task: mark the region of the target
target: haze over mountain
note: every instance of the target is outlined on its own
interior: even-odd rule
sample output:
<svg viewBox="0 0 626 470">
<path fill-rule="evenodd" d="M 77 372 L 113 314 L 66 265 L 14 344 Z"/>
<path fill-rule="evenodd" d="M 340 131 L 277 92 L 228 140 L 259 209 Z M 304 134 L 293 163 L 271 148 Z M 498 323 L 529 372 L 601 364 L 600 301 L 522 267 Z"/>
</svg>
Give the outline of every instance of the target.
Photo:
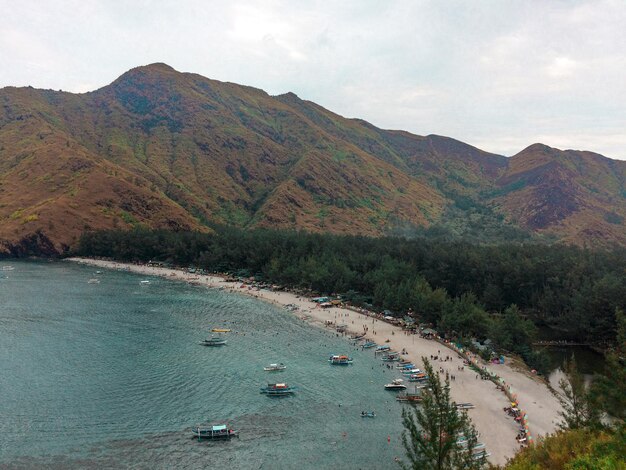
<svg viewBox="0 0 626 470">
<path fill-rule="evenodd" d="M 248 227 L 266 227 L 372 235 L 417 233 L 468 236 L 493 241 L 537 235 L 570 243 L 591 245 L 626 244 L 626 163 L 589 152 L 556 149 L 537 143 L 510 158 L 488 153 L 448 137 L 383 130 L 359 119 L 347 119 L 293 94 L 271 96 L 259 89 L 211 80 L 195 74 L 178 72 L 163 63 L 132 69 L 104 88 L 83 94 L 10 87 L 0 89 L 0 250 L 20 255 L 35 246 L 45 253 L 59 252 L 72 245 L 84 230 L 142 225 L 175 229 L 208 230 L 209 221 Z"/>
</svg>

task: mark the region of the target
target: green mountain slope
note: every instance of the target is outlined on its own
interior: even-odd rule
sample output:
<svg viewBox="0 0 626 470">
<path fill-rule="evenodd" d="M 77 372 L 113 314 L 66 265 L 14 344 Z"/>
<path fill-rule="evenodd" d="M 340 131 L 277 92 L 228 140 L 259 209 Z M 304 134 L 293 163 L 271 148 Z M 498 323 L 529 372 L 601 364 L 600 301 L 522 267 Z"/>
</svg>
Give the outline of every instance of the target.
<svg viewBox="0 0 626 470">
<path fill-rule="evenodd" d="M 527 150 L 510 159 L 482 151 L 454 139 L 383 130 L 361 120 L 346 119 L 291 93 L 273 97 L 259 89 L 211 80 L 195 74 L 180 73 L 163 63 L 133 69 L 102 89 L 84 94 L 8 87 L 0 90 L 0 241 L 3 251 L 23 252 L 28 244 L 45 245 L 48 252 L 69 247 L 83 230 L 139 225 L 206 230 L 208 221 L 246 227 L 259 226 L 374 235 L 444 230 L 453 236 L 482 236 L 481 227 L 493 229 L 493 239 L 513 229 L 521 234 L 540 232 L 575 243 L 624 243 L 624 163 L 585 152 L 565 152 L 570 162 L 556 176 L 548 158 Z M 578 201 L 576 205 L 550 200 L 555 191 L 564 191 Z M 563 189 L 564 180 L 577 182 L 575 188 Z"/>
</svg>

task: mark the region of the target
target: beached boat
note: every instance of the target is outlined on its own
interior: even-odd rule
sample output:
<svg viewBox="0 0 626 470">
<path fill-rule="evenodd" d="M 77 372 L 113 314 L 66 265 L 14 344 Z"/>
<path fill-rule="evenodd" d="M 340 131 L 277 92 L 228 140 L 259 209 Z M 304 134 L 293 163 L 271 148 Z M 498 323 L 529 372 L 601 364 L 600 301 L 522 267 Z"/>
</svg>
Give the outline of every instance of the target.
<svg viewBox="0 0 626 470">
<path fill-rule="evenodd" d="M 232 332 L 231 331 L 231 329 L 225 328 L 214 328 L 210 330 L 213 332 L 220 333 Z"/>
<path fill-rule="evenodd" d="M 363 339 L 365 337 L 365 333 L 363 333 L 363 334 L 351 336 L 351 339 L 357 341 Z"/>
<path fill-rule="evenodd" d="M 264 370 L 267 371 L 280 371 L 285 370 L 287 366 L 282 363 L 275 364 L 274 362 L 274 364 L 270 364 L 269 366 L 264 367 Z"/>
<path fill-rule="evenodd" d="M 403 379 L 395 379 L 390 383 L 383 386 L 387 390 L 397 391 L 402 390 L 406 390 L 407 386 L 403 384 Z"/>
<path fill-rule="evenodd" d="M 192 427 L 192 431 L 193 435 L 199 439 L 227 439 L 238 436 L 238 431 L 231 429 L 225 424 L 212 425 L 204 424 L 199 424 Z"/>
<path fill-rule="evenodd" d="M 457 409 L 463 410 L 474 409 L 475 407 L 476 406 L 471 403 L 460 403 L 456 404 Z"/>
<path fill-rule="evenodd" d="M 425 383 L 428 382 L 428 378 L 429 377 L 424 374 L 411 374 L 408 379 L 409 382 L 421 383 Z"/>
<path fill-rule="evenodd" d="M 221 346 L 226 344 L 227 340 L 224 339 L 219 337 L 212 337 L 204 340 L 199 343 L 200 344 L 206 346 Z"/>
<path fill-rule="evenodd" d="M 416 368 L 415 364 L 411 363 L 405 363 L 401 362 L 396 365 L 397 370 L 398 369 L 405 370 L 410 369 L 414 369 Z"/>
<path fill-rule="evenodd" d="M 366 418 L 372 418 L 376 417 L 376 415 L 374 411 L 362 411 L 361 413 L 361 417 Z"/>
<path fill-rule="evenodd" d="M 422 373 L 422 371 L 421 370 L 417 368 L 412 368 L 414 369 L 404 369 L 400 372 L 405 375 L 412 375 Z"/>
<path fill-rule="evenodd" d="M 285 383 L 276 383 L 272 384 L 268 384 L 267 387 L 261 387 L 261 393 L 271 396 L 284 396 L 292 394 L 295 392 L 296 388 L 290 386 Z"/>
<path fill-rule="evenodd" d="M 377 345 L 375 342 L 371 341 L 368 341 L 362 345 L 362 348 L 366 348 L 368 349 L 374 347 L 378 346 Z"/>
<path fill-rule="evenodd" d="M 391 350 L 390 346 L 386 345 L 376 346 L 376 352 L 382 352 L 389 351 Z"/>
<path fill-rule="evenodd" d="M 328 361 L 333 365 L 348 365 L 352 364 L 353 360 L 347 356 L 345 355 L 334 355 L 330 357 Z"/>
<path fill-rule="evenodd" d="M 397 362 L 399 359 L 398 355 L 393 354 L 389 354 L 384 356 L 380 359 L 384 362 Z"/>
<path fill-rule="evenodd" d="M 404 393 L 397 396 L 396 399 L 398 401 L 407 403 L 414 404 L 421 402 L 423 399 L 422 394 Z"/>
</svg>

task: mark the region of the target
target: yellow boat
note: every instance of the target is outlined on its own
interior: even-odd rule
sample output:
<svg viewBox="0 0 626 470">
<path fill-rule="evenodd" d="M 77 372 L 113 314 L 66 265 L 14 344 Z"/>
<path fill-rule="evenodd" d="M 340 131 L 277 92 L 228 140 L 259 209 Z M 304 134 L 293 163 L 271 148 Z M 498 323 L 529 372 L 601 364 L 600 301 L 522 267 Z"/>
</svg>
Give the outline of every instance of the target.
<svg viewBox="0 0 626 470">
<path fill-rule="evenodd" d="M 214 328 L 210 331 L 214 332 L 218 332 L 221 333 L 230 332 L 231 330 L 232 329 L 220 328 Z"/>
</svg>

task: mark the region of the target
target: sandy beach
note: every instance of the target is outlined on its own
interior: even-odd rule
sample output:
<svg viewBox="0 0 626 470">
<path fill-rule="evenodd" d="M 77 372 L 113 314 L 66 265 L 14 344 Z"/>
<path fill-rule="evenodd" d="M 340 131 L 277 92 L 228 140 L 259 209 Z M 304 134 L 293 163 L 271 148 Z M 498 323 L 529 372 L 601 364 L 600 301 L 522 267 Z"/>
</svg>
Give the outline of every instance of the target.
<svg viewBox="0 0 626 470">
<path fill-rule="evenodd" d="M 257 290 L 217 276 L 191 274 L 182 270 L 71 257 L 72 261 L 110 269 L 122 269 L 146 275 L 165 277 L 214 288 L 222 288 L 271 302 L 278 306 L 295 305 L 294 314 L 316 326 L 326 329 L 325 322 L 330 321 L 348 325 L 348 333 L 363 333 L 367 327 L 367 337 L 379 344 L 388 344 L 393 350 L 400 351 L 405 349 L 407 353 L 404 357 L 419 365 L 423 356 L 451 357 L 446 361 L 433 361 L 433 367 L 455 376 L 455 380 L 451 382 L 451 393 L 454 400 L 460 403 L 472 403 L 475 407 L 469 414 L 490 454 L 489 461 L 494 464 L 504 464 L 521 446 L 515 439 L 520 427 L 502 408 L 511 405 L 504 393 L 490 380 L 481 380 L 476 373 L 468 367 L 459 370 L 464 361 L 457 353 L 436 341 L 422 338 L 418 335 L 408 334 L 399 327 L 349 309 L 336 307 L 323 309 L 311 300 L 286 291 Z M 527 413 L 530 432 L 535 440 L 541 436 L 555 431 L 559 418 L 558 413 L 560 406 L 557 399 L 542 381 L 523 370 L 516 370 L 510 366 L 510 361 L 506 360 L 504 364 L 481 364 L 504 379 L 518 399 L 519 407 Z"/>
</svg>

